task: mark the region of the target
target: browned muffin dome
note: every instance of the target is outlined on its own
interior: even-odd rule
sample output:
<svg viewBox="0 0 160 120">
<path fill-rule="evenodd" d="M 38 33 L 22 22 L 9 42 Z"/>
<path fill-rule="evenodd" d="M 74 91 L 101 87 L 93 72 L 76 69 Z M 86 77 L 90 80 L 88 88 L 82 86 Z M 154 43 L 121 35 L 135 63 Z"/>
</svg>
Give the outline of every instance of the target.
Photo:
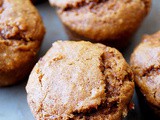
<svg viewBox="0 0 160 120">
<path fill-rule="evenodd" d="M 138 28 L 143 20 L 144 17 L 146 16 L 150 9 L 151 0 L 49 0 L 51 5 L 57 6 L 58 7 L 57 11 L 60 18 L 65 27 L 70 39 L 76 40 L 79 39 L 89 40 L 93 42 L 100 42 L 104 43 L 108 45 L 117 46 L 115 47 L 121 48 L 127 45 L 129 39 Z"/>
<path fill-rule="evenodd" d="M 4 0 L 0 2 L 0 54 L 0 86 L 4 86 L 11 85 L 21 80 L 27 75 L 28 75 L 31 70 L 33 66 L 35 57 L 40 47 L 40 45 L 44 36 L 45 32 L 45 27 L 44 29 L 43 23 L 39 14 L 35 7 L 31 4 L 30 0 Z"/>
<path fill-rule="evenodd" d="M 37 120 L 42 119 L 63 120 L 72 119 L 77 120 L 81 119 L 86 120 L 102 120 L 107 119 L 114 120 L 118 120 L 127 115 L 128 110 L 128 106 L 132 97 L 134 88 L 133 76 L 132 72 L 130 68 L 120 53 L 116 49 L 108 47 L 104 45 L 100 44 L 93 44 L 89 42 L 79 41 L 81 42 L 67 41 L 63 42 L 59 41 L 52 44 L 53 45 L 43 58 L 36 64 L 33 70 L 30 75 L 28 83 L 26 87 L 28 103 L 32 112 L 34 116 Z"/>
<path fill-rule="evenodd" d="M 135 76 L 135 81 L 137 85 L 140 89 L 142 93 L 151 107 L 152 108 L 154 109 L 158 116 L 159 114 L 160 116 L 160 31 L 152 35 L 145 35 L 142 41 L 134 51 L 131 57 L 131 63 Z"/>
</svg>

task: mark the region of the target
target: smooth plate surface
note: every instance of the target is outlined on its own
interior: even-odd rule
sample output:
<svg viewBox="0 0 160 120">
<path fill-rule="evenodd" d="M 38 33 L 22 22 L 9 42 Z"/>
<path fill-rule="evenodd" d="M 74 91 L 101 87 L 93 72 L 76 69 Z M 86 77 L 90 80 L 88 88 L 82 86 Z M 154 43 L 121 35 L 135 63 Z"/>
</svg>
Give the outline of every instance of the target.
<svg viewBox="0 0 160 120">
<path fill-rule="evenodd" d="M 2 88 L 0 88 L 0 120 L 34 120 L 34 119 L 27 104 L 25 88 L 26 82 L 24 82 L 20 84 L 12 87 Z M 67 40 L 67 35 L 66 35 L 60 22 L 56 15 L 55 10 L 49 6 L 48 2 L 47 2 L 36 6 L 40 12 L 41 15 L 45 24 L 47 32 L 44 40 L 42 46 L 40 53 L 40 57 L 42 57 L 51 46 L 54 41 L 59 40 Z M 149 15 L 145 20 L 133 38 L 133 42 L 131 44 L 126 50 L 124 53 L 124 57 L 125 57 L 128 62 L 129 60 L 130 54 L 131 54 L 134 48 L 140 41 L 142 35 L 145 34 L 151 34 L 159 30 L 160 30 L 160 1 L 158 0 L 153 0 L 152 7 L 152 9 Z M 133 98 L 133 100 L 135 104 L 135 110 L 131 111 L 127 119 L 130 120 L 140 120 L 144 119 L 140 108 L 139 107 L 139 103 L 136 94 L 135 94 Z M 155 119 L 153 119 L 148 117 L 148 119 L 153 120 Z"/>
</svg>

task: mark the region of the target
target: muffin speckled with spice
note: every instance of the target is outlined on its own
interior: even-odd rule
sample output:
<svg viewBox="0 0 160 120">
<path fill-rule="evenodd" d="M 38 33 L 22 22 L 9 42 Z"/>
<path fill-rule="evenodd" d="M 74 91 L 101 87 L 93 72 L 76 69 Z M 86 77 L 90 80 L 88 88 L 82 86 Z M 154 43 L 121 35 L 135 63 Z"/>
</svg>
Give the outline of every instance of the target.
<svg viewBox="0 0 160 120">
<path fill-rule="evenodd" d="M 45 28 L 44 28 L 42 20 L 38 12 L 35 7 L 31 4 L 30 0 L 1 0 L 0 3 L 0 86 L 6 86 L 14 84 L 26 77 L 32 69 L 35 62 L 36 55 L 40 47 L 43 38 L 45 33 Z"/>
<path fill-rule="evenodd" d="M 152 0 L 49 0 L 51 5 L 58 7 L 57 12 L 70 38 L 70 39 L 77 40 L 88 40 L 92 42 L 99 42 L 116 47 L 116 48 L 120 48 L 122 49 L 128 45 L 130 37 L 134 34 L 140 25 L 144 18 L 148 13 L 150 9 L 151 1 Z"/>
<path fill-rule="evenodd" d="M 140 90 L 146 100 L 155 113 L 160 117 L 160 31 L 152 35 L 148 35 L 144 36 L 142 41 L 134 51 L 131 57 L 131 62 L 130 62 L 133 69 L 133 71 L 135 75 L 135 81 L 137 86 Z"/>
<path fill-rule="evenodd" d="M 133 75 L 131 70 L 129 66 L 124 59 L 120 52 L 113 48 L 111 48 L 101 44 L 93 44 L 89 42 L 79 41 L 81 42 L 67 41 L 60 41 L 53 43 L 53 45 L 43 58 L 36 64 L 33 70 L 30 75 L 28 83 L 26 87 L 28 103 L 32 112 L 34 116 L 37 120 L 41 119 L 64 120 L 74 119 L 75 120 L 107 120 L 105 119 L 114 120 L 119 120 L 126 116 L 128 111 L 128 107 L 133 94 L 134 88 Z"/>
</svg>

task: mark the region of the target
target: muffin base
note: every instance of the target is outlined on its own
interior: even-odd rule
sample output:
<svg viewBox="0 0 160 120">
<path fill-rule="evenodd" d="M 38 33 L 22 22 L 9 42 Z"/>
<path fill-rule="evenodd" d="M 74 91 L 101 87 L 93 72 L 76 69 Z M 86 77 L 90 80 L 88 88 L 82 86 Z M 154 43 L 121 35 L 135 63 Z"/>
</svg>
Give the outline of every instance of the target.
<svg viewBox="0 0 160 120">
<path fill-rule="evenodd" d="M 27 80 L 24 78 L 27 78 L 29 74 L 33 68 L 33 67 L 38 59 L 38 56 L 34 57 L 30 62 L 29 60 L 27 63 L 16 70 L 12 70 L 6 73 L 0 73 L 0 87 L 5 87 L 20 83 L 21 82 Z"/>
</svg>

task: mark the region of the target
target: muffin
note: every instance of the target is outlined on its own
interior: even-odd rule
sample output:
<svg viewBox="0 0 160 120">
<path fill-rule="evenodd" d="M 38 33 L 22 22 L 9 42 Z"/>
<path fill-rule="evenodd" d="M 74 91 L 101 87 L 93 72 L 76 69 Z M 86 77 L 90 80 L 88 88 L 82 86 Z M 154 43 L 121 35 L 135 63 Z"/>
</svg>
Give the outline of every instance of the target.
<svg viewBox="0 0 160 120">
<path fill-rule="evenodd" d="M 32 69 L 35 62 L 36 55 L 40 47 L 43 38 L 45 33 L 45 28 L 44 28 L 42 20 L 38 12 L 35 7 L 31 4 L 30 0 L 4 0 L 0 2 L 1 9 L 0 7 L 0 86 L 6 86 L 14 84 L 26 77 Z"/>
<path fill-rule="evenodd" d="M 151 1 L 152 0 L 62 0 L 49 0 L 51 5 L 58 7 L 57 12 L 63 24 L 70 39 L 75 40 L 82 40 L 80 39 L 88 40 L 92 42 L 99 42 L 103 43 L 107 45 L 113 46 L 120 49 L 124 49 L 128 44 L 131 37 L 136 31 L 140 25 L 144 18 L 148 13 L 150 9 Z"/>
<path fill-rule="evenodd" d="M 142 41 L 134 51 L 131 57 L 130 63 L 131 63 L 132 68 L 135 75 L 135 82 L 137 86 L 143 95 L 148 104 L 153 110 L 156 114 L 160 116 L 160 76 L 160 31 L 152 35 L 147 35 L 143 37 Z"/>
<path fill-rule="evenodd" d="M 71 119 L 78 120 L 102 120 L 106 119 L 113 120 L 119 120 L 127 115 L 128 109 L 129 104 L 133 94 L 134 88 L 133 75 L 131 70 L 129 66 L 124 59 L 120 52 L 113 48 L 111 48 L 101 44 L 95 44 L 88 42 L 81 41 L 77 42 L 73 41 L 59 41 L 54 43 L 50 49 L 43 58 L 41 58 L 34 68 L 30 75 L 29 80 L 26 87 L 28 103 L 32 112 L 34 116 L 37 120 L 43 119 L 62 120 L 67 120 Z"/>
</svg>

